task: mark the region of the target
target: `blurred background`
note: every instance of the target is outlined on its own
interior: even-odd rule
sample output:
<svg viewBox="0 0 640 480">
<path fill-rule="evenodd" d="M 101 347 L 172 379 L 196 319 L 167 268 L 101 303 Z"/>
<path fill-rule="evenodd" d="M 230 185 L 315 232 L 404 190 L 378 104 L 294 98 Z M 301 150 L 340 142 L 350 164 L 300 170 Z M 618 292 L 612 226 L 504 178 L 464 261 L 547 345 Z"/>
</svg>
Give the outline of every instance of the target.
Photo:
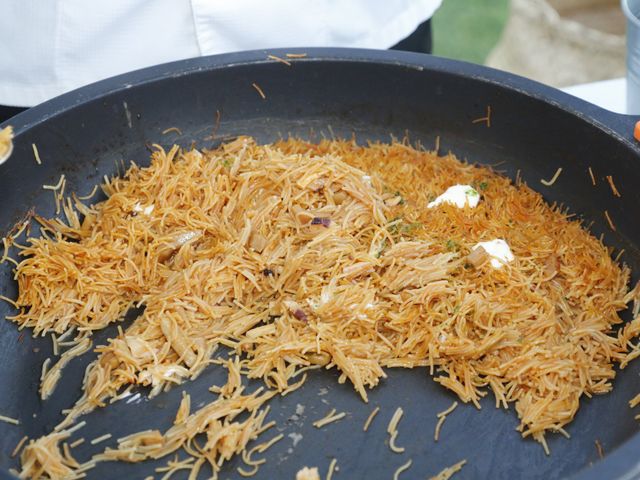
<svg viewBox="0 0 640 480">
<path fill-rule="evenodd" d="M 600 80 L 622 77 L 625 71 L 625 18 L 618 0 L 445 0 L 433 18 L 434 44 L 434 54 L 484 64 L 523 75 L 557 87 L 561 87 Z"/>
<path fill-rule="evenodd" d="M 0 18 L 0 121 L 66 91 L 121 73 L 180 59 L 245 50 L 305 46 L 393 49 L 427 53 L 482 64 L 521 75 L 557 87 L 614 111 L 640 114 L 640 0 L 351 0 L 340 2 L 333 0 L 269 0 L 235 0 L 231 2 L 203 0 L 117 0 L 96 4 L 82 0 L 9 0 Z M 630 38 L 627 62 L 625 38 Z M 625 81 L 626 63 L 632 71 Z M 158 25 L 162 25 L 162 35 L 158 35 Z"/>
<path fill-rule="evenodd" d="M 626 52 L 625 32 L 627 23 L 620 0 L 445 0 L 433 18 L 434 54 L 441 56 L 482 64 L 528 77 L 565 90 L 614 111 L 640 114 L 640 105 L 632 106 L 626 102 L 625 62 Z M 640 74 L 636 75 L 630 75 L 628 88 L 630 96 L 640 96 L 640 83 L 632 83 Z M 640 45 L 632 44 L 629 49 L 640 53 Z M 638 7 L 632 0 L 627 2 L 631 11 Z M 635 62 L 640 66 L 640 54 Z"/>
</svg>

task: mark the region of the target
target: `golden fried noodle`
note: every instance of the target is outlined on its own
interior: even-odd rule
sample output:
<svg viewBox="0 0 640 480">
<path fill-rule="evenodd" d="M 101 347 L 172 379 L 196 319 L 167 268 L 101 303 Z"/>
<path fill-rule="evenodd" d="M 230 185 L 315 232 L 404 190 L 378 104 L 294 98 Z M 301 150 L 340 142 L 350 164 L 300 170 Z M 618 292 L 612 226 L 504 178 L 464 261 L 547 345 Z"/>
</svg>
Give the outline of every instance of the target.
<svg viewBox="0 0 640 480">
<path fill-rule="evenodd" d="M 4 163 L 10 156 L 13 150 L 13 128 L 10 126 L 8 126 L 0 130 L 0 164 Z"/>
<path fill-rule="evenodd" d="M 152 396 L 200 374 L 219 344 L 230 347 L 243 357 L 241 368 L 230 365 L 229 386 L 218 388 L 219 400 L 192 414 L 184 403 L 171 430 L 136 433 L 95 459 L 137 461 L 165 456 L 185 446 L 198 461 L 167 468 L 200 467 L 206 460 L 216 472 L 220 462 L 241 451 L 260 429 L 264 418 L 257 410 L 275 392 L 287 393 L 304 382 L 298 375 L 311 367 L 337 368 L 342 382 L 349 381 L 364 401 L 390 367 L 426 367 L 437 382 L 456 393 L 461 401 L 479 406 L 479 400 L 492 390 L 497 406 L 515 405 L 522 434 L 544 443 L 545 431 L 559 431 L 575 417 L 581 397 L 611 391 L 615 363 L 623 361 L 640 329 L 638 320 L 616 337 L 611 329 L 622 321 L 618 315 L 637 294 L 628 291 L 629 269 L 612 261 L 604 245 L 558 208 L 547 205 L 539 194 L 486 168 L 464 164 L 451 155 L 443 157 L 400 143 L 360 146 L 348 141 L 325 141 L 315 146 L 295 139 L 261 147 L 245 136 L 212 151 L 155 150 L 150 167 L 132 166 L 123 178 L 106 179 L 102 187 L 109 199 L 88 207 L 75 196 L 60 200 L 65 219 L 41 220 L 43 237 L 29 239 L 16 270 L 19 312 L 10 319 L 40 335 L 76 328 L 79 335 L 87 335 L 119 320 L 132 305 L 146 305 L 143 315 L 97 350 L 99 357 L 87 369 L 82 394 L 66 423 L 116 397 L 132 385 L 150 386 Z M 39 460 L 44 443 L 31 443 L 22 451 L 23 469 L 58 479 L 77 463 L 57 453 L 50 470 Z M 515 258 L 502 268 L 466 260 L 476 243 L 503 238 Z M 482 197 L 475 209 L 444 203 L 429 210 L 426 205 L 454 184 L 470 185 Z M 269 392 L 258 396 L 241 394 L 239 374 L 262 379 Z M 197 433 L 208 434 L 205 448 L 190 444 Z M 232 419 L 241 410 L 252 414 L 241 423 Z"/>
</svg>

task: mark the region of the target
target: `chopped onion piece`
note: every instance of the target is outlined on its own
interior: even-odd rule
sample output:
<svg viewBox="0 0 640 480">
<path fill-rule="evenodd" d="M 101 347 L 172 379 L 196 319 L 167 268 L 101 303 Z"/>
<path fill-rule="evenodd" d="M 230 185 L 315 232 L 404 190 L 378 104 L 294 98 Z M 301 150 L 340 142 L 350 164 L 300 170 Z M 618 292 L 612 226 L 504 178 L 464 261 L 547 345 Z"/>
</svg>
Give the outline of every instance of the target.
<svg viewBox="0 0 640 480">
<path fill-rule="evenodd" d="M 322 217 L 314 217 L 311 221 L 311 225 L 321 225 L 327 228 L 329 227 L 331 223 L 331 219 L 330 218 Z"/>
</svg>

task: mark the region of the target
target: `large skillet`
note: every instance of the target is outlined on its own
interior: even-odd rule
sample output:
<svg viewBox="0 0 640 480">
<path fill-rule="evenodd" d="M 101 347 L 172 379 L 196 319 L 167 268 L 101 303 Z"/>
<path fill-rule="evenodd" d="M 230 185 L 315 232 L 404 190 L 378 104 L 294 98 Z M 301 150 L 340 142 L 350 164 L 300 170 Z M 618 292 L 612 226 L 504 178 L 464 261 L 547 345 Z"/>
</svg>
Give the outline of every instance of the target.
<svg viewBox="0 0 640 480">
<path fill-rule="evenodd" d="M 285 51 L 256 51 L 189 60 L 149 68 L 96 83 L 33 108 L 10 120 L 16 131 L 14 156 L 0 168 L 0 232 L 4 233 L 32 207 L 45 216 L 54 214 L 51 193 L 40 186 L 55 183 L 63 172 L 68 179 L 68 190 L 86 195 L 104 174 L 116 174 L 120 160 L 146 163 L 149 143 L 210 146 L 226 136 L 249 133 L 265 143 L 290 134 L 315 139 L 325 136 L 355 136 L 360 141 L 405 136 L 433 148 L 439 135 L 441 153 L 451 151 L 472 162 L 498 164 L 511 178 L 518 174 L 549 201 L 564 203 L 612 247 L 626 249 L 622 259 L 640 273 L 640 229 L 637 218 L 640 201 L 640 147 L 632 138 L 633 118 L 614 114 L 537 83 L 483 67 L 423 55 L 381 51 L 329 49 L 304 49 L 308 57 L 292 60 L 292 67 L 267 59 L 268 54 L 284 57 Z M 388 379 L 370 394 L 370 406 L 363 404 L 350 385 L 338 385 L 336 372 L 318 372 L 301 390 L 273 402 L 273 417 L 286 438 L 270 450 L 268 462 L 260 470 L 258 478 L 291 479 L 302 465 L 317 465 L 325 472 L 331 458 L 337 457 L 340 468 L 335 479 L 390 478 L 398 466 L 413 458 L 413 467 L 400 478 L 425 478 L 466 457 L 468 464 L 458 478 L 526 479 L 531 478 L 630 479 L 640 473 L 640 434 L 627 400 L 640 391 L 640 361 L 618 374 L 612 394 L 584 400 L 574 422 L 567 427 L 572 440 L 549 434 L 550 457 L 545 456 L 539 444 L 519 437 L 515 412 L 495 409 L 490 394 L 479 411 L 465 404 L 446 421 L 439 443 L 432 442 L 437 413 L 450 405 L 455 396 L 433 382 L 424 369 L 391 371 Z M 21 426 L 0 425 L 0 465 L 5 472 L 17 462 L 8 455 L 22 435 L 37 436 L 49 431 L 61 418 L 60 412 L 78 397 L 83 369 L 95 354 L 72 361 L 52 398 L 42 403 L 37 392 L 41 363 L 52 353 L 49 339 L 24 336 L 9 322 L 0 321 L 0 413 L 20 417 Z M 220 368 L 212 367 L 198 379 L 150 400 L 120 402 L 90 414 L 81 435 L 89 440 L 110 431 L 116 437 L 142 429 L 169 426 L 183 389 L 189 390 L 196 405 L 214 398 L 206 389 L 226 376 Z M 89 473 L 89 478 L 143 478 L 162 462 L 138 464 L 105 463 Z M 398 405 L 406 410 L 397 443 L 406 447 L 405 455 L 392 454 L 385 444 L 385 425 Z M 349 413 L 347 419 L 319 430 L 310 425 L 332 407 Z M 12 297 L 17 293 L 8 264 L 0 267 L 0 293 Z M 371 409 L 378 404 L 383 409 L 367 435 L 360 428 Z M 239 478 L 236 459 L 225 465 L 221 479 Z M 603 176 L 612 175 L 623 197 L 615 199 Z M 539 179 L 551 177 L 559 166 L 564 171 L 552 187 L 543 186 Z M 33 158 L 31 143 L 37 144 L 44 164 L 37 166 Z M 491 106 L 491 126 L 471 120 L 484 116 Z M 594 443 L 597 438 L 605 449 L 605 459 L 600 461 Z M 611 231 L 602 212 L 607 209 L 618 230 Z M 160 133 L 172 125 L 181 128 L 182 135 Z M 88 441 L 76 450 L 82 459 L 89 453 Z M 288 433 L 300 433 L 304 436 L 295 447 Z M 593 187 L 587 170 L 590 165 L 599 180 Z M 215 140 L 211 139 L 217 112 L 221 114 Z M 297 403 L 306 406 L 300 418 L 294 416 Z M 263 100 L 251 83 L 258 84 L 267 96 Z M 12 311 L 1 303 L 0 318 Z"/>
</svg>

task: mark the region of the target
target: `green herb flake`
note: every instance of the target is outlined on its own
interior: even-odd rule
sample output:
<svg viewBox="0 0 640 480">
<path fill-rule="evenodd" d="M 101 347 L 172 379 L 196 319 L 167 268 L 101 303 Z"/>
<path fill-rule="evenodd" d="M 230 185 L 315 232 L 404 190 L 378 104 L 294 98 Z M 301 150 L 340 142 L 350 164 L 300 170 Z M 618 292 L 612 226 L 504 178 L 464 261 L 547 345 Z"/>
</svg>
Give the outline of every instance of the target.
<svg viewBox="0 0 640 480">
<path fill-rule="evenodd" d="M 395 191 L 394 196 L 396 197 L 400 197 L 400 200 L 398 204 L 401 205 L 405 204 L 405 202 L 404 198 L 400 192 L 401 191 Z"/>
<path fill-rule="evenodd" d="M 413 222 L 415 223 L 410 223 L 402 225 L 401 229 L 402 233 L 411 233 L 420 228 L 423 224 L 419 222 Z"/>
<path fill-rule="evenodd" d="M 400 217 L 395 217 L 392 221 L 387 224 L 387 228 L 388 232 L 392 235 L 396 235 L 400 232 L 403 219 L 403 218 L 399 216 Z"/>
<path fill-rule="evenodd" d="M 454 241 L 454 240 L 451 239 L 447 240 L 446 245 L 447 250 L 452 251 L 457 251 L 459 248 L 458 244 Z"/>
<path fill-rule="evenodd" d="M 381 243 L 381 247 L 380 248 L 374 256 L 376 257 L 374 258 L 380 258 L 381 255 L 386 248 L 387 246 L 387 241 L 386 239 Z"/>
<path fill-rule="evenodd" d="M 483 191 L 487 189 L 488 185 L 489 184 L 485 181 L 481 182 L 480 181 L 479 188 L 482 192 Z"/>
<path fill-rule="evenodd" d="M 479 194 L 475 189 L 471 188 L 470 188 L 465 191 L 465 193 L 466 195 L 474 197 L 479 196 Z"/>
</svg>

